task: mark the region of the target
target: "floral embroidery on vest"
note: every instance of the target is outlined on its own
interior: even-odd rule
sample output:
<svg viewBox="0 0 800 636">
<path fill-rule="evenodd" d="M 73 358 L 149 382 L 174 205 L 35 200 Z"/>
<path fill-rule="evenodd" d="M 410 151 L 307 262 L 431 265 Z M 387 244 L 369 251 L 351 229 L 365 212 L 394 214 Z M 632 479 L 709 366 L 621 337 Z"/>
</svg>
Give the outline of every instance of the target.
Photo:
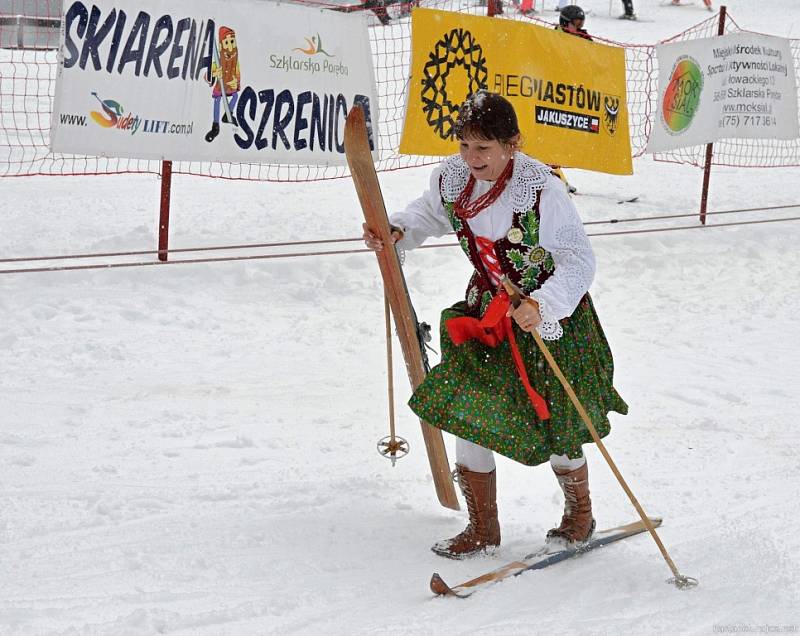
<svg viewBox="0 0 800 636">
<path fill-rule="evenodd" d="M 514 172 L 506 189 L 497 202 L 512 208 L 513 214 L 512 226 L 506 236 L 499 239 L 494 243 L 495 253 L 504 273 L 528 294 L 537 289 L 552 275 L 555 267 L 551 254 L 539 245 L 539 193 L 543 188 L 551 171 L 549 167 L 520 153 L 516 153 Z M 470 312 L 482 317 L 495 292 L 478 253 L 474 236 L 468 224 L 457 217 L 454 211 L 454 202 L 465 185 L 469 174 L 468 168 L 459 155 L 445 160 L 440 181 L 440 192 L 445 210 L 462 248 L 475 268 L 466 290 L 466 301 Z"/>
</svg>

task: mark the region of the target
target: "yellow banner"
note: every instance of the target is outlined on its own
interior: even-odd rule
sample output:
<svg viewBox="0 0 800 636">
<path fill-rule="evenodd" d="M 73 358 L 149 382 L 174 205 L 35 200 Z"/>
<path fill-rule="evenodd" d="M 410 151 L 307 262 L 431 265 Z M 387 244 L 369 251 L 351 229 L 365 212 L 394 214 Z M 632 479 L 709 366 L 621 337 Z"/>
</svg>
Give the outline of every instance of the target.
<svg viewBox="0 0 800 636">
<path fill-rule="evenodd" d="M 422 155 L 448 155 L 458 151 L 452 132 L 459 106 L 467 97 L 481 88 L 502 94 L 512 102 L 517 113 L 523 140 L 523 151 L 546 163 L 618 174 L 632 174 L 626 93 L 624 49 L 590 41 L 558 31 L 520 22 L 427 9 L 415 9 L 412 14 L 412 46 L 411 77 L 405 121 L 400 146 L 400 153 Z"/>
</svg>

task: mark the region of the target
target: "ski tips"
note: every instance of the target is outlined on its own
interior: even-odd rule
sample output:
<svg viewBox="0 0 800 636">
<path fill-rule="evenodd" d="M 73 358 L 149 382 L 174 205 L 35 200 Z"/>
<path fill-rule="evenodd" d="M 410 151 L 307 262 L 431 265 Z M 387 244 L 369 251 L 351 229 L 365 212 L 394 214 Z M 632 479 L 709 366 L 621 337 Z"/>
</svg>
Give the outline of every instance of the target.
<svg viewBox="0 0 800 636">
<path fill-rule="evenodd" d="M 445 595 L 452 594 L 452 590 L 444 581 L 438 573 L 433 573 L 430 582 L 430 588 L 433 593 L 440 596 Z"/>
<path fill-rule="evenodd" d="M 354 105 L 350 110 L 346 118 L 344 134 L 344 145 L 347 153 L 347 148 L 354 147 L 359 143 L 359 139 L 363 131 L 364 138 L 368 137 L 367 136 L 365 115 L 361 105 Z M 348 154 L 348 164 L 352 168 L 350 156 Z"/>
<path fill-rule="evenodd" d="M 466 594 L 457 592 L 446 583 L 438 573 L 434 573 L 431 578 L 430 583 L 430 588 L 433 593 L 438 596 L 446 596 L 464 598 L 468 597 L 471 594 Z"/>
<path fill-rule="evenodd" d="M 357 126 L 362 126 L 365 122 L 365 116 L 364 111 L 361 105 L 355 104 L 350 110 L 346 118 L 346 125 Z"/>
</svg>

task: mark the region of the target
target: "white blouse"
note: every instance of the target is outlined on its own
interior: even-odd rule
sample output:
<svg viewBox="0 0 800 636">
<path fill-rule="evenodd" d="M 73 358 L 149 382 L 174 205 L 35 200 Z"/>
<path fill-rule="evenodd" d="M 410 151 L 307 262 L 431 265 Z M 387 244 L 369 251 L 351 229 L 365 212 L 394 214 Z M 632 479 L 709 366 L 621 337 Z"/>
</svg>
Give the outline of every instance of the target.
<svg viewBox="0 0 800 636">
<path fill-rule="evenodd" d="M 572 315 L 581 299 L 590 287 L 595 271 L 595 258 L 577 211 L 562 181 L 550 173 L 550 168 L 518 152 L 515 156 L 514 171 L 504 193 L 491 205 L 467 221 L 472 232 L 494 241 L 506 236 L 512 225 L 514 213 L 530 210 L 540 197 L 539 245 L 552 254 L 555 266 L 553 274 L 530 296 L 538 302 L 542 321 L 537 330 L 544 339 L 553 340 L 560 338 L 563 333 L 559 320 Z M 434 170 L 431 176 L 429 188 L 421 197 L 411 202 L 404 211 L 391 215 L 391 223 L 404 229 L 404 237 L 397 244 L 399 249 L 410 250 L 416 248 L 431 236 L 439 237 L 454 231 L 441 201 L 443 196 L 448 201 L 454 201 L 465 185 L 470 171 L 459 155 L 447 159 Z M 477 180 L 472 196 L 472 200 L 488 192 L 493 182 Z M 440 193 L 440 176 L 442 181 L 442 188 Z"/>
</svg>

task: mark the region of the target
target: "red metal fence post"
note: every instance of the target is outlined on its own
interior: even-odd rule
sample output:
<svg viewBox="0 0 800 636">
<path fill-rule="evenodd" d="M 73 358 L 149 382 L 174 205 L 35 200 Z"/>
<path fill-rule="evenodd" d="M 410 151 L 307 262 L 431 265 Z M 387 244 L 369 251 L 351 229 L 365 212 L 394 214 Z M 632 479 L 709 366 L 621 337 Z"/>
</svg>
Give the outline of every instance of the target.
<svg viewBox="0 0 800 636">
<path fill-rule="evenodd" d="M 704 167 L 704 172 L 700 211 L 700 220 L 701 224 L 705 225 L 708 200 L 709 186 L 711 170 L 711 165 L 713 154 L 713 142 L 706 145 L 706 153 Z M 726 6 L 722 5 L 720 9 L 718 29 L 718 36 L 724 35 L 726 16 Z"/>
<path fill-rule="evenodd" d="M 172 161 L 162 161 L 159 229 L 158 250 L 158 259 L 161 261 L 168 261 L 168 256 L 169 219 L 171 187 Z"/>
</svg>

